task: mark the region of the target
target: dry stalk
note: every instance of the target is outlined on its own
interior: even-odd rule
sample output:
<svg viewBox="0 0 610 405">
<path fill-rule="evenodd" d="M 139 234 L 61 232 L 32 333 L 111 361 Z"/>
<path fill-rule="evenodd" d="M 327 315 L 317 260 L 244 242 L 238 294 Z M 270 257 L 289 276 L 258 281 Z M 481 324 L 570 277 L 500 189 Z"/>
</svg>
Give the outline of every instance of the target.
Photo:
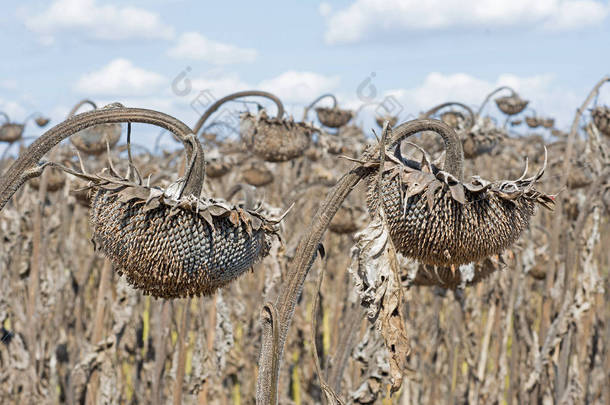
<svg viewBox="0 0 610 405">
<path fill-rule="evenodd" d="M 208 313 L 208 318 L 206 323 L 207 327 L 207 334 L 206 338 L 207 342 L 207 350 L 208 356 L 211 356 L 213 350 L 215 338 L 217 311 L 217 294 L 214 294 L 211 298 Z M 198 400 L 200 405 L 204 405 L 208 404 L 208 392 L 211 382 L 209 377 L 203 384 L 203 386 L 198 396 Z"/>
<path fill-rule="evenodd" d="M 257 96 L 255 97 L 263 97 L 272 100 L 276 105 L 278 110 L 277 113 L 277 117 L 282 118 L 284 114 L 284 107 L 280 100 L 274 95 L 268 92 L 251 90 L 249 91 L 243 91 L 230 94 L 218 100 L 211 105 L 198 120 L 193 128 L 193 133 L 198 134 L 209 117 L 221 107 L 226 102 L 240 98 Z"/>
<path fill-rule="evenodd" d="M 33 326 L 38 324 L 36 317 L 37 300 L 39 292 L 40 273 L 42 265 L 43 247 L 43 240 L 42 217 L 47 192 L 48 176 L 43 176 L 38 191 L 39 202 L 35 205 L 32 247 L 32 254 L 28 284 L 27 322 L 32 327 L 28 329 L 28 337 L 27 342 L 32 356 L 34 356 L 37 349 L 36 328 Z"/>
<path fill-rule="evenodd" d="M 599 92 L 600 87 L 605 83 L 610 81 L 610 76 L 605 76 L 594 86 L 581 106 L 576 111 L 567 140 L 559 184 L 560 189 L 565 189 L 572 167 L 572 159 L 574 143 L 577 136 L 580 123 L 583 114 L 586 108 Z M 563 215 L 556 215 L 553 221 L 550 257 L 554 260 L 554 265 L 552 268 L 552 273 L 547 276 L 546 281 L 546 291 L 552 291 L 554 277 L 557 272 L 558 263 L 556 262 L 559 252 L 559 237 L 561 233 Z M 550 321 L 551 311 L 549 297 L 545 296 L 543 300 L 542 315 L 542 321 L 540 327 L 540 333 L 541 339 L 544 339 L 548 325 Z M 561 193 L 557 198 L 556 203 L 557 209 L 560 213 L 564 204 L 564 198 Z"/>
<path fill-rule="evenodd" d="M 168 130 L 176 134 L 185 145 L 188 161 L 193 153 L 193 145 L 187 140 L 191 130 L 185 124 L 170 116 L 156 111 L 134 108 L 112 107 L 80 114 L 60 123 L 46 132 L 30 145 L 27 149 L 9 168 L 0 181 L 0 211 L 4 207 L 12 195 L 29 179 L 41 175 L 45 165 L 41 166 L 37 164 L 43 156 L 61 141 L 73 135 L 79 131 L 99 124 L 110 123 L 135 122 L 152 124 Z M 203 179 L 203 168 L 195 168 L 192 178 Z M 184 193 L 188 194 L 199 195 L 199 193 L 185 188 Z M 197 187 L 201 190 L 201 182 L 195 186 L 196 182 L 192 181 L 190 187 Z"/>
<path fill-rule="evenodd" d="M 98 344 L 102 337 L 104 316 L 106 301 L 106 296 L 110 283 L 112 264 L 109 259 L 105 259 L 100 276 L 100 281 L 97 293 L 96 307 L 94 316 L 93 329 L 91 337 L 91 344 L 94 345 Z M 90 384 L 87 390 L 87 404 L 96 404 L 97 392 L 99 382 L 98 380 L 99 376 L 96 370 L 91 377 Z"/>
<path fill-rule="evenodd" d="M 181 301 L 181 311 L 180 328 L 178 332 L 178 339 L 177 343 L 178 347 L 178 359 L 177 370 L 174 385 L 173 405 L 178 405 L 182 404 L 182 397 L 186 358 L 186 347 L 185 343 L 189 329 L 188 319 L 189 321 L 189 313 L 191 298 L 188 298 Z"/>
<path fill-rule="evenodd" d="M 484 108 L 492 97 L 496 94 L 500 92 L 500 91 L 507 90 L 511 92 L 511 94 L 515 94 L 515 91 L 510 87 L 506 86 L 502 86 L 497 88 L 488 94 L 479 108 L 476 114 L 476 118 L 480 116 Z"/>
<path fill-rule="evenodd" d="M 314 298 L 311 315 L 311 331 L 312 351 L 316 373 L 318 377 L 320 385 L 325 395 L 325 403 L 330 404 L 344 404 L 344 402 L 327 382 L 322 372 L 318 355 L 318 350 L 316 342 L 317 324 L 317 315 L 319 307 L 319 299 L 321 287 L 324 278 L 325 266 L 321 266 L 318 278 L 316 289 L 314 292 Z"/>
<path fill-rule="evenodd" d="M 315 259 L 318 247 L 328 226 L 344 200 L 359 182 L 370 174 L 371 170 L 359 164 L 355 164 L 352 169 L 339 180 L 321 204 L 310 225 L 303 240 L 299 243 L 296 254 L 275 306 L 267 304 L 263 312 L 263 341 L 260 359 L 256 398 L 258 404 L 275 405 L 277 399 L 278 373 L 288 331 L 298 298 L 302 291 L 305 279 Z M 422 119 L 411 121 L 401 125 L 392 132 L 392 138 L 388 146 L 394 146 L 407 137 L 419 132 L 428 130 L 454 134 L 450 128 L 439 121 Z M 451 167 L 452 171 L 461 171 L 461 160 L 449 158 L 459 152 L 450 149 L 446 152 L 450 162 L 459 162 L 460 167 Z M 379 145 L 366 154 L 365 161 L 379 153 Z M 279 332 L 274 325 L 278 324 Z M 273 314 L 277 310 L 277 317 Z"/>
<path fill-rule="evenodd" d="M 169 325 L 170 317 L 170 302 L 163 300 L 160 303 L 161 308 L 159 312 L 160 322 L 158 323 L 161 327 L 155 336 L 156 336 L 155 347 L 155 357 L 152 392 L 152 398 L 153 404 L 159 405 L 165 403 L 162 401 L 163 389 L 162 391 L 163 385 L 162 383 L 166 359 L 166 349 L 167 345 L 166 340 L 170 331 Z"/>
</svg>

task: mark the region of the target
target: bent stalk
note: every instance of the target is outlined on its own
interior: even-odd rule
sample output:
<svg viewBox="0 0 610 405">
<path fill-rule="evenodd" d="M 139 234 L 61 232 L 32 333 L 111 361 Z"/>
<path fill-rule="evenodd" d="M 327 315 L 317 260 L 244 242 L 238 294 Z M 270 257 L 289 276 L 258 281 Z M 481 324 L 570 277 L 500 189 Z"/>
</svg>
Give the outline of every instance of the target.
<svg viewBox="0 0 610 405">
<path fill-rule="evenodd" d="M 305 121 L 310 110 L 320 101 L 325 98 L 331 98 L 332 102 L 333 103 L 331 108 L 336 108 L 337 104 L 337 100 L 335 96 L 332 94 L 328 93 L 320 96 L 313 101 L 305 108 L 303 117 L 302 121 Z"/>
<path fill-rule="evenodd" d="M 267 305 L 262 314 L 263 334 L 256 393 L 257 404 L 273 405 L 277 404 L 278 376 L 285 343 L 294 311 L 308 273 L 315 259 L 320 244 L 327 228 L 344 200 L 360 181 L 370 175 L 374 170 L 357 163 L 332 188 L 316 213 L 307 231 L 303 240 L 299 243 L 293 263 L 287 275 L 275 305 Z M 419 119 L 402 124 L 394 129 L 389 144 L 390 148 L 398 144 L 403 140 L 422 131 L 434 131 L 443 137 L 447 151 L 445 166 L 450 173 L 461 179 L 463 156 L 458 136 L 450 127 L 438 120 Z M 380 152 L 380 144 L 364 154 L 363 161 L 372 161 Z"/>
<path fill-rule="evenodd" d="M 479 108 L 476 114 L 477 117 L 480 116 L 482 111 L 493 95 L 497 94 L 498 93 L 503 90 L 508 90 L 511 92 L 511 96 L 514 96 L 516 93 L 511 87 L 507 86 L 501 86 L 494 90 L 490 93 L 488 94 Z"/>
<path fill-rule="evenodd" d="M 29 179 L 40 175 L 44 167 L 37 165 L 43 156 L 63 140 L 86 128 L 96 125 L 107 123 L 135 122 L 155 125 L 173 132 L 185 146 L 188 160 L 195 152 L 196 158 L 192 159 L 193 167 L 185 186 L 184 192 L 199 196 L 201 189 L 204 170 L 203 154 L 199 143 L 193 140 L 191 129 L 183 123 L 175 118 L 163 113 L 151 110 L 121 107 L 96 110 L 77 115 L 57 125 L 46 132 L 30 145 L 27 149 L 9 168 L 2 176 L 0 180 L 0 211 L 4 207 L 13 194 Z"/>
<path fill-rule="evenodd" d="M 95 102 L 92 101 L 88 99 L 84 99 L 79 102 L 72 108 L 68 114 L 68 118 L 73 117 L 76 113 L 82 106 L 87 104 L 91 106 L 95 110 L 98 108 Z"/>
<path fill-rule="evenodd" d="M 474 125 L 475 121 L 475 117 L 474 113 L 470 107 L 462 103 L 458 102 L 447 102 L 436 106 L 424 113 L 424 118 L 429 118 L 444 108 L 448 107 L 453 106 L 459 107 L 467 111 L 469 118 L 469 125 L 467 130 L 470 130 Z"/>
<path fill-rule="evenodd" d="M 280 99 L 273 94 L 268 92 L 255 90 L 248 91 L 243 91 L 230 94 L 218 100 L 209 107 L 199 119 L 193 128 L 193 133 L 198 134 L 209 117 L 220 108 L 220 106 L 229 101 L 244 97 L 249 97 L 256 96 L 270 99 L 272 101 L 276 104 L 278 110 L 277 117 L 280 118 L 284 116 L 284 107 Z"/>
</svg>

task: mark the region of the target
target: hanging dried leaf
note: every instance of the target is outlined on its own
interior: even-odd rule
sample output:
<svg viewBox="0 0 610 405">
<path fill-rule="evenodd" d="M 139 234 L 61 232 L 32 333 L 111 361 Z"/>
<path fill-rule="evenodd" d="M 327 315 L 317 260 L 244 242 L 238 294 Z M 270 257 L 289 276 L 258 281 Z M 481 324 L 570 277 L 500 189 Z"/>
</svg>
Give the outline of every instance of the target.
<svg viewBox="0 0 610 405">
<path fill-rule="evenodd" d="M 403 296 L 398 274 L 399 270 L 395 251 L 386 226 L 380 218 L 376 217 L 366 229 L 356 235 L 356 244 L 352 251 L 352 263 L 349 270 L 355 279 L 357 291 L 360 295 L 361 303 L 367 310 L 367 316 L 384 338 L 386 348 L 388 352 L 388 361 L 390 368 L 391 391 L 396 392 L 401 386 L 408 356 L 410 352 L 409 340 L 406 333 L 401 310 Z"/>
</svg>

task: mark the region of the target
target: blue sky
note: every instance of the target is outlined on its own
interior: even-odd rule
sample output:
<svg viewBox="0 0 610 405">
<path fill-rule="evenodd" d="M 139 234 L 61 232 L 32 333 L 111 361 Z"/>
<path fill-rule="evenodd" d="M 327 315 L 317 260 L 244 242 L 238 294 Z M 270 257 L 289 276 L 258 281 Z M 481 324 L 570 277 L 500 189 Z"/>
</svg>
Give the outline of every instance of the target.
<svg viewBox="0 0 610 405">
<path fill-rule="evenodd" d="M 379 102 L 391 94 L 402 106 L 401 117 L 412 115 L 449 99 L 477 106 L 488 91 L 499 85 L 512 85 L 540 113 L 556 116 L 559 126 L 567 128 L 574 111 L 596 81 L 610 71 L 610 4 L 606 1 L 582 0 L 494 0 L 431 0 L 424 2 L 413 0 L 356 0 L 332 2 L 295 1 L 267 2 L 209 2 L 178 0 L 138 0 L 114 1 L 90 0 L 56 0 L 48 1 L 4 1 L 0 22 L 0 43 L 4 60 L 0 65 L 0 108 L 18 122 L 32 111 L 42 111 L 57 124 L 77 101 L 87 96 L 100 104 L 117 101 L 129 106 L 158 109 L 174 115 L 192 126 L 198 115 L 189 105 L 203 89 L 218 98 L 232 91 L 257 88 L 276 92 L 299 119 L 303 105 L 320 93 L 336 93 L 341 104 L 355 109 L 364 99 L 356 89 L 369 77 L 376 92 L 373 102 Z M 192 90 L 183 96 L 172 91 L 172 81 L 187 68 Z M 599 101 L 610 104 L 610 91 L 604 90 Z M 31 125 L 27 133 L 34 135 L 40 132 Z"/>
</svg>

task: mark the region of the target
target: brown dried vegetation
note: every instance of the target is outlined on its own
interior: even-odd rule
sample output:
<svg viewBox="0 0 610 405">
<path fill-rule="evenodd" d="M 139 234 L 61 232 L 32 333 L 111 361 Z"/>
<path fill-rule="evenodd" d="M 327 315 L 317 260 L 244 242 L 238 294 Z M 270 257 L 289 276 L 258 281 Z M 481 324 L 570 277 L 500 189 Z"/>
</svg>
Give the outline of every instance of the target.
<svg viewBox="0 0 610 405">
<path fill-rule="evenodd" d="M 593 109 L 591 122 L 581 119 L 605 78 L 597 84 L 576 115 L 569 135 L 557 139 L 530 132 L 514 136 L 482 113 L 490 94 L 477 113 L 458 103 L 446 103 L 423 113 L 424 117 L 392 128 L 385 122 L 379 143 L 351 123 L 352 112 L 318 118 L 336 134 L 285 117 L 281 101 L 265 92 L 241 92 L 217 100 L 192 129 L 166 114 L 114 105 L 74 116 L 46 132 L 15 160 L 7 155 L 0 163 L 0 309 L 0 403 L 268 404 L 573 403 L 610 403 L 610 375 L 610 151 L 607 110 Z M 184 146 L 179 152 L 133 153 L 130 146 L 126 160 L 104 135 L 102 156 L 76 157 L 73 148 L 59 141 L 79 132 L 130 122 L 150 123 L 172 131 Z M 224 102 L 243 97 L 266 97 L 277 103 L 277 115 L 243 114 L 242 142 L 211 136 L 204 123 Z M 512 95 L 496 100 L 497 107 L 517 121 L 528 103 L 510 89 Z M 525 116 L 525 125 L 511 123 L 511 131 L 534 129 L 560 134 L 549 117 L 532 127 Z M 524 155 L 539 173 L 529 178 L 523 173 Z M 554 209 L 534 213 L 535 204 Z"/>
</svg>

